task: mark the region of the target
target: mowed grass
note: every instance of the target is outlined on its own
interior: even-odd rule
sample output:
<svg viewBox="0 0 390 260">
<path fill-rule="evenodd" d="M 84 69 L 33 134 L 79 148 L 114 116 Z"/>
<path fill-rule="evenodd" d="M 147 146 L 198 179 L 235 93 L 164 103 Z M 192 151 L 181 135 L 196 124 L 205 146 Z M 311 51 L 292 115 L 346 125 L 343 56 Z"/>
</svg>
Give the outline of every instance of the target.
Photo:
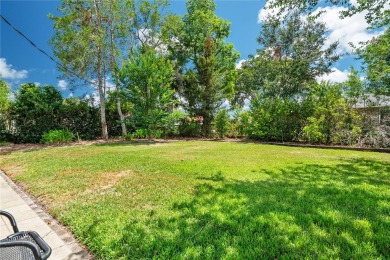
<svg viewBox="0 0 390 260">
<path fill-rule="evenodd" d="M 365 152 L 284 147 L 249 143 L 200 142 L 143 143 L 126 143 L 70 147 L 51 148 L 34 151 L 20 151 L 0 156 L 0 168 L 34 195 L 92 251 L 98 259 L 325 259 L 390 259 L 390 155 Z"/>
</svg>

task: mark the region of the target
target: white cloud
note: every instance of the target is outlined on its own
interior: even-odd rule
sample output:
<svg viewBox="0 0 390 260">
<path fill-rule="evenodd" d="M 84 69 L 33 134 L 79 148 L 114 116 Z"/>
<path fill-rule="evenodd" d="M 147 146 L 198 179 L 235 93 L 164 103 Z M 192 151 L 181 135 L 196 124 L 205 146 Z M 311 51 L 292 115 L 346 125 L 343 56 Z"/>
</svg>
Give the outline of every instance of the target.
<svg viewBox="0 0 390 260">
<path fill-rule="evenodd" d="M 236 65 L 236 69 L 240 69 L 241 68 L 243 63 L 247 61 L 248 60 L 243 59 L 239 61 Z"/>
<path fill-rule="evenodd" d="M 152 29 L 139 29 L 137 33 L 137 36 L 140 42 L 155 49 L 158 54 L 164 55 L 168 54 L 168 46 L 164 44 L 163 43 L 159 34 L 155 34 Z M 178 42 L 178 39 L 174 39 L 175 42 Z"/>
<path fill-rule="evenodd" d="M 336 68 L 332 68 L 332 72 L 323 75 L 319 77 L 317 77 L 317 80 L 318 82 L 323 81 L 329 81 L 335 83 L 340 83 L 346 81 L 350 72 L 346 70 L 342 71 Z"/>
<path fill-rule="evenodd" d="M 5 79 L 16 80 L 25 79 L 28 75 L 28 71 L 26 70 L 22 70 L 18 71 L 12 68 L 12 65 L 8 64 L 7 63 L 5 58 L 0 58 L 0 72 L 1 76 Z"/>
<path fill-rule="evenodd" d="M 347 17 L 343 19 L 340 18 L 340 12 L 347 9 L 345 7 L 329 6 L 327 7 L 320 7 L 316 9 L 315 13 L 322 11 L 326 11 L 321 15 L 321 20 L 326 23 L 329 31 L 329 35 L 327 41 L 325 42 L 325 46 L 328 46 L 335 41 L 339 41 L 339 51 L 344 52 L 351 52 L 352 50 L 349 44 L 350 42 L 356 45 L 363 41 L 368 41 L 384 32 L 380 31 L 368 31 L 367 29 L 368 25 L 365 19 L 366 12 L 359 13 L 351 17 Z"/>
<path fill-rule="evenodd" d="M 116 87 L 115 84 L 113 84 L 110 80 L 110 78 L 107 78 L 105 81 L 106 89 L 110 91 L 114 91 Z"/>
<path fill-rule="evenodd" d="M 361 42 L 368 41 L 377 36 L 383 33 L 383 31 L 371 31 L 367 30 L 368 25 L 365 18 L 366 12 L 357 13 L 351 17 L 340 18 L 340 12 L 348 9 L 346 7 L 336 6 L 329 6 L 325 7 L 318 7 L 313 13 L 315 14 L 321 11 L 325 12 L 321 16 L 320 20 L 322 20 L 327 26 L 329 35 L 324 47 L 328 47 L 332 43 L 339 40 L 339 53 L 351 52 L 353 50 L 349 44 L 350 43 L 357 45 Z M 258 23 L 260 23 L 269 15 L 275 15 L 280 11 L 277 9 L 269 9 L 267 3 L 264 8 L 260 9 L 258 13 Z M 353 0 L 351 5 L 356 5 L 357 2 Z"/>
<path fill-rule="evenodd" d="M 95 91 L 90 94 L 88 94 L 84 96 L 84 100 L 88 100 L 92 102 L 92 103 L 95 107 L 99 106 L 99 95 L 97 91 Z"/>
<path fill-rule="evenodd" d="M 259 10 L 258 15 L 258 23 L 262 23 L 267 17 L 271 15 L 271 16 L 275 16 L 280 12 L 280 8 L 269 8 L 269 1 L 267 1 L 266 5 L 261 9 Z"/>
<path fill-rule="evenodd" d="M 73 93 L 70 93 L 68 96 L 68 98 L 73 98 L 74 97 Z"/>
<path fill-rule="evenodd" d="M 41 83 L 39 82 L 35 82 L 33 83 L 37 86 L 41 86 Z"/>
<path fill-rule="evenodd" d="M 64 80 L 59 80 L 58 85 L 58 87 L 62 90 L 66 90 L 68 86 L 68 83 Z"/>
</svg>

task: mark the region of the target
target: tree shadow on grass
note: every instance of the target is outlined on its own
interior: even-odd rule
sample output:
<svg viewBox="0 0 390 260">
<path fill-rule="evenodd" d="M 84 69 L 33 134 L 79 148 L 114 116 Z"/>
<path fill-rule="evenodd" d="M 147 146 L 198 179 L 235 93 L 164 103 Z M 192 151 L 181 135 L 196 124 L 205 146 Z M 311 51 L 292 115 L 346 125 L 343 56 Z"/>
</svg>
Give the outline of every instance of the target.
<svg viewBox="0 0 390 260">
<path fill-rule="evenodd" d="M 190 200 L 172 203 L 170 215 L 152 214 L 144 218 L 130 220 L 120 232 L 120 237 L 108 246 L 115 258 L 136 259 L 142 258 L 177 259 L 189 258 L 194 259 L 298 259 L 304 258 L 383 259 L 390 257 L 390 187 L 389 183 L 390 165 L 382 162 L 363 159 L 349 160 L 333 166 L 325 166 L 317 164 L 303 165 L 275 171 L 266 171 L 268 178 L 261 181 L 243 181 L 226 179 L 220 174 L 210 178 L 203 178 L 194 190 L 194 195 Z"/>
</svg>

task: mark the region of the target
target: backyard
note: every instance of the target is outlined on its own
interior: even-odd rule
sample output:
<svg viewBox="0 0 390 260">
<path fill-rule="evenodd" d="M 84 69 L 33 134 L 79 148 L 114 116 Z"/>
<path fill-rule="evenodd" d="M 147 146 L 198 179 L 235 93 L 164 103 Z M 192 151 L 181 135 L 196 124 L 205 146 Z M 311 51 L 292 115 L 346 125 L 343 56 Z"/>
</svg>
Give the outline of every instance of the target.
<svg viewBox="0 0 390 260">
<path fill-rule="evenodd" d="M 277 259 L 298 258 L 387 259 L 390 255 L 390 154 L 324 149 L 285 147 L 242 142 L 181 141 L 177 142 L 138 142 L 97 144 L 84 146 L 45 148 L 31 151 L 26 150 L 4 153 L 0 156 L 0 169 L 26 189 L 31 194 L 53 215 L 71 230 L 82 243 L 87 246 L 98 259 L 147 259 L 151 258 L 168 259 Z"/>
</svg>

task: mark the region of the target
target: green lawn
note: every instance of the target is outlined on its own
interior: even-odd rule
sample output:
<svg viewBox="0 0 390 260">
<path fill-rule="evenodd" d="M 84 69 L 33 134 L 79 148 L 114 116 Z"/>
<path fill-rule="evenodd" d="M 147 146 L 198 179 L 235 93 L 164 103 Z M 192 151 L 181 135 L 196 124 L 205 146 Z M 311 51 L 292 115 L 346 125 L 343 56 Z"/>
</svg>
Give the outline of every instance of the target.
<svg viewBox="0 0 390 260">
<path fill-rule="evenodd" d="M 200 142 L 142 143 L 126 143 L 70 147 L 51 148 L 34 151 L 22 151 L 0 155 L 0 167 L 15 180 L 21 183 L 35 196 L 86 245 L 100 259 L 147 259 L 151 258 L 170 259 L 328 259 L 332 258 L 353 259 L 390 259 L 390 155 L 365 152 L 286 147 L 245 143 Z"/>
</svg>

